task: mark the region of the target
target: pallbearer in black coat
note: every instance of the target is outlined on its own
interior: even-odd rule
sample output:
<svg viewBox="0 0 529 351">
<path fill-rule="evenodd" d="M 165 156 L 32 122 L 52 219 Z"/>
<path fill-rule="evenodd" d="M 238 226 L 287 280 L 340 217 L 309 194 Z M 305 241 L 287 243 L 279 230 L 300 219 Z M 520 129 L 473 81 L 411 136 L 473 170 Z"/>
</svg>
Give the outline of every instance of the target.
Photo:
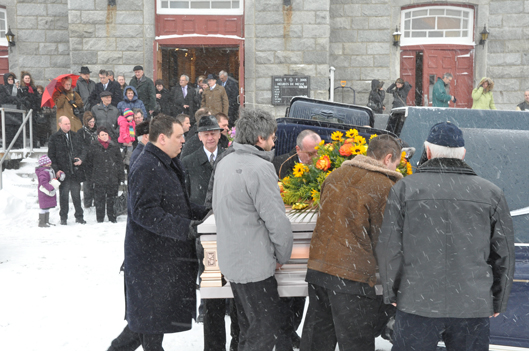
<svg viewBox="0 0 529 351">
<path fill-rule="evenodd" d="M 140 334 L 143 350 L 163 350 L 162 346 L 163 334 L 190 330 L 196 306 L 196 280 L 198 269 L 193 228 L 205 217 L 208 211 L 205 207 L 191 203 L 184 186 L 185 176 L 182 164 L 176 157 L 180 152 L 184 140 L 182 127 L 173 117 L 161 116 L 150 121 L 149 142 L 145 147 L 141 156 L 131 166 L 129 180 L 128 218 L 125 245 L 126 316 L 131 331 Z"/>
<path fill-rule="evenodd" d="M 184 157 L 182 161 L 186 170 L 186 184 L 190 192 L 190 198 L 191 202 L 202 205 L 205 201 L 209 183 L 215 162 L 225 149 L 219 145 L 222 130 L 214 116 L 207 115 L 202 116 L 198 124 L 197 134 L 202 146 L 188 156 Z M 225 322 L 224 318 L 226 309 L 226 299 L 203 299 L 204 313 L 204 351 L 212 351 L 225 349 L 226 341 Z M 232 345 L 237 350 L 239 332 L 237 320 L 234 320 L 235 313 L 231 313 L 232 319 Z M 203 249 L 200 243 L 197 241 L 197 253 L 199 257 L 199 262 L 202 263 L 203 257 Z M 201 264 L 199 275 L 203 270 L 203 265 Z"/>
</svg>

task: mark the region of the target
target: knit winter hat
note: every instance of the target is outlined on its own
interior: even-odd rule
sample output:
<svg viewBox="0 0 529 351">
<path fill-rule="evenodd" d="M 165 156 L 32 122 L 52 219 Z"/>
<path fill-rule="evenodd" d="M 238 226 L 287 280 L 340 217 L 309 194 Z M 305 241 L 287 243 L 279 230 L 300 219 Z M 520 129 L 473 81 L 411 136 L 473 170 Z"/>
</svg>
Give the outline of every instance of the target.
<svg viewBox="0 0 529 351">
<path fill-rule="evenodd" d="M 129 108 L 125 108 L 123 114 L 123 116 L 126 118 L 131 117 L 135 116 L 134 115 L 133 111 Z"/>
<path fill-rule="evenodd" d="M 38 165 L 41 166 L 42 166 L 53 163 L 52 162 L 51 159 L 46 155 L 42 155 L 38 160 Z"/>
</svg>

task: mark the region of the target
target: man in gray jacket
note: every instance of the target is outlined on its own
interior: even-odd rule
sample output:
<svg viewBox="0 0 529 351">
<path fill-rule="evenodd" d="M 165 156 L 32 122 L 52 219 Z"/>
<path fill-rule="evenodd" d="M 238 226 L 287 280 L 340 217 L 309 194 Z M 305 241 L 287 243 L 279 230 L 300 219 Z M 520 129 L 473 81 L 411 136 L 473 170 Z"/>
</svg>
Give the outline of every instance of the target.
<svg viewBox="0 0 529 351">
<path fill-rule="evenodd" d="M 233 147 L 234 151 L 217 161 L 212 204 L 216 221 L 219 266 L 226 280 L 230 282 L 236 304 L 240 329 L 239 351 L 254 350 L 272 350 L 287 321 L 285 314 L 287 310 L 277 291 L 277 282 L 274 276 L 275 270 L 288 261 L 292 252 L 293 238 L 290 221 L 285 214 L 285 208 L 279 192 L 275 170 L 271 162 L 274 152 L 270 150 L 274 145 L 277 123 L 270 113 L 260 110 L 243 110 L 237 124 L 237 133 Z"/>
<path fill-rule="evenodd" d="M 96 125 L 99 127 L 106 127 L 109 131 L 111 139 L 117 142 L 119 135 L 119 127 L 117 123 L 117 120 L 119 116 L 119 111 L 116 107 L 111 104 L 112 98 L 112 93 L 108 91 L 104 91 L 100 93 L 101 103 L 98 104 L 92 107 L 92 113 L 96 120 Z"/>
<path fill-rule="evenodd" d="M 428 160 L 417 169 L 416 173 L 397 182 L 391 189 L 385 210 L 383 225 L 376 251 L 384 293 L 384 301 L 397 306 L 393 351 L 418 350 L 433 350 L 442 337 L 448 350 L 484 351 L 489 349 L 489 318 L 505 311 L 513 279 L 515 259 L 513 225 L 504 194 L 499 188 L 490 182 L 477 176 L 463 160 L 466 153 L 462 131 L 452 123 L 443 122 L 433 126 L 425 144 Z"/>
</svg>

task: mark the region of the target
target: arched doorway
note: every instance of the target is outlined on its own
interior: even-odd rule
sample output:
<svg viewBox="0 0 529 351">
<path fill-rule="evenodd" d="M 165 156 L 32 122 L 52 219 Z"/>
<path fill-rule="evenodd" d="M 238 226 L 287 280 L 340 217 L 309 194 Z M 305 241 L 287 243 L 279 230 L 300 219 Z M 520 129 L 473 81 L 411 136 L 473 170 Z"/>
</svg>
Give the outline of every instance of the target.
<svg viewBox="0 0 529 351">
<path fill-rule="evenodd" d="M 448 72 L 452 74 L 454 78 L 448 89 L 450 95 L 456 96 L 457 102 L 449 106 L 460 108 L 470 108 L 472 104 L 471 92 L 473 84 L 474 32 L 474 7 L 464 5 L 440 6 L 432 5 L 430 6 L 415 6 L 404 8 L 401 13 L 401 26 L 403 33 L 401 39 L 400 76 L 414 87 L 408 96 L 407 104 L 411 106 L 431 106 L 431 98 L 433 86 L 439 77 Z"/>
</svg>

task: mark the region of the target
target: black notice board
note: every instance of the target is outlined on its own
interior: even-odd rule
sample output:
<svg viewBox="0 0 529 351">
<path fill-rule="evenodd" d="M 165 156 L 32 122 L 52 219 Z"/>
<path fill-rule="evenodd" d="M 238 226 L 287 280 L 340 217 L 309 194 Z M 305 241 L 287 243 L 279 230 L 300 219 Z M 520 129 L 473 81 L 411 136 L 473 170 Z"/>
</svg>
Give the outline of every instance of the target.
<svg viewBox="0 0 529 351">
<path fill-rule="evenodd" d="M 310 76 L 272 76 L 272 105 L 289 105 L 291 98 L 295 96 L 301 96 L 310 97 Z"/>
</svg>

